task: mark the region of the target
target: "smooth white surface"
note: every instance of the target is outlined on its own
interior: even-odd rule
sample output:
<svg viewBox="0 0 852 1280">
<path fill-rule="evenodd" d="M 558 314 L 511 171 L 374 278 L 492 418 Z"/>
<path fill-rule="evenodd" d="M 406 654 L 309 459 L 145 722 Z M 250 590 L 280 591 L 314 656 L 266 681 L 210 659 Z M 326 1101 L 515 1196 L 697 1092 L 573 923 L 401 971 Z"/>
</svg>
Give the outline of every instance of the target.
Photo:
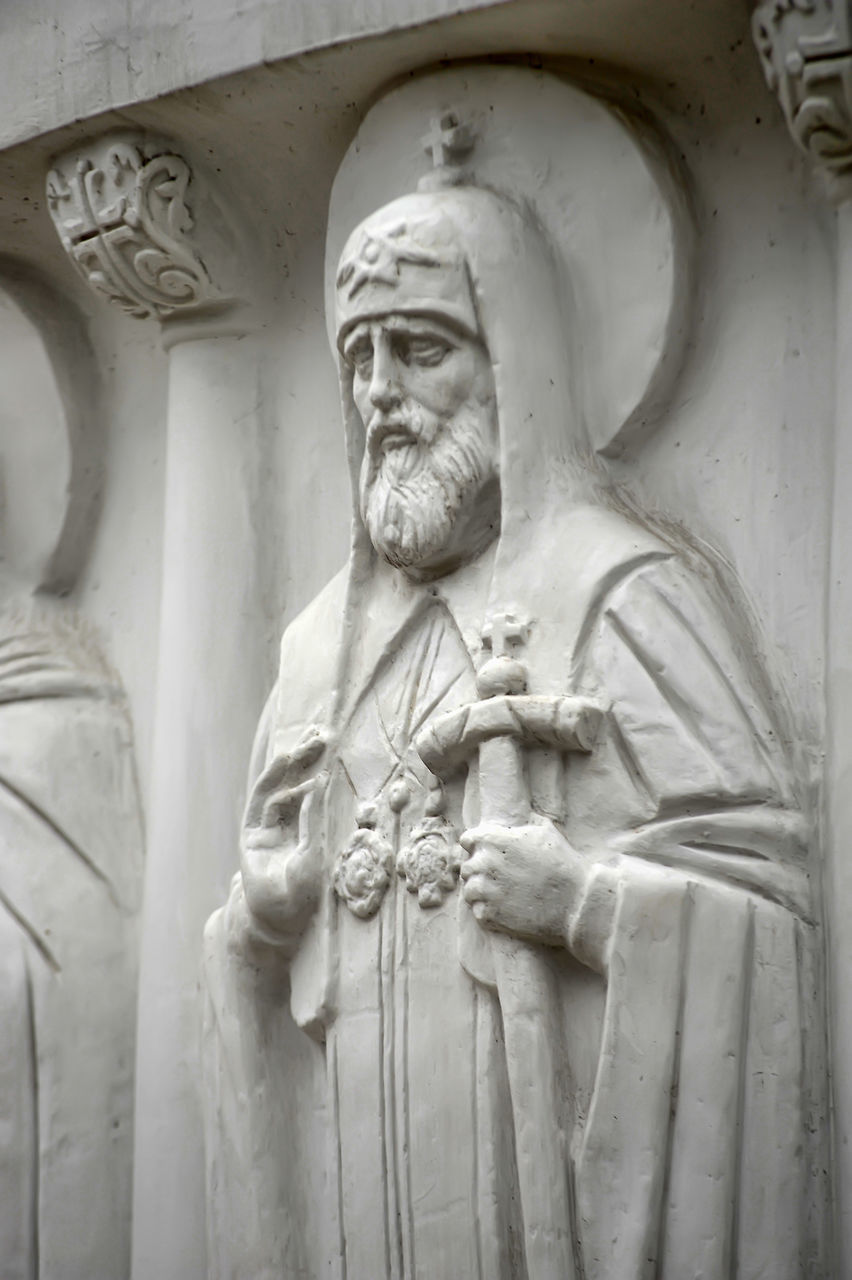
<svg viewBox="0 0 852 1280">
<path fill-rule="evenodd" d="M 230 876 L 245 766 L 244 746 L 264 696 L 264 627 L 241 627 L 240 620 L 251 619 L 263 592 L 262 555 L 257 540 L 265 503 L 266 437 L 256 398 L 257 371 L 241 339 L 199 337 L 171 349 L 164 537 L 167 548 L 162 590 L 154 763 L 149 804 L 149 855 L 141 964 L 145 977 L 140 997 L 137 1111 L 147 1119 L 139 1130 L 136 1147 L 134 1210 L 136 1224 L 159 1221 L 161 1231 L 134 1231 L 134 1275 L 178 1278 L 204 1270 L 204 1213 L 196 1160 L 201 1140 L 197 1090 L 199 1021 L 196 981 L 200 937 L 205 917 Z M 216 586 L 229 582 L 226 604 Z"/>
<path fill-rule="evenodd" d="M 26 579 L 39 580 L 62 531 L 70 486 L 71 452 L 64 406 L 50 361 L 36 329 L 8 295 L 0 295 L 0 342 L 9 369 L 15 369 L 15 377 L 4 379 L 2 408 L 0 412 L 0 451 L 3 479 L 0 535 L 6 564 Z"/>
<path fill-rule="evenodd" d="M 57 603 L 34 602 L 0 576 L 0 1014 L 4 1030 L 0 1043 L 0 1205 L 0 1274 L 13 1280 L 109 1280 L 128 1271 L 130 1256 L 130 1208 L 133 1144 L 133 1086 L 143 839 L 132 737 L 122 689 L 105 664 L 88 626 Z"/>
<path fill-rule="evenodd" d="M 561 0 L 364 0 L 324 0 L 309 5 L 296 0 L 247 0 L 236 19 L 228 0 L 202 4 L 197 0 L 95 0 L 8 0 L 0 14 L 3 81 L 9 94 L 0 137 L 7 146 L 70 123 L 266 63 L 298 57 L 308 51 L 428 24 L 467 13 L 478 20 L 466 26 L 482 53 L 507 47 L 551 53 L 567 32 L 573 54 L 610 61 L 622 46 L 620 32 L 630 29 L 632 49 L 661 72 L 669 61 L 700 62 L 705 34 L 729 44 L 737 39 L 743 15 L 707 0 L 694 10 L 669 10 L 665 24 L 658 23 L 641 0 L 613 0 L 606 11 L 586 2 L 566 4 Z M 473 51 L 452 42 L 432 57 L 457 57 Z M 26 70 L 35 63 L 40 69 L 35 91 Z M 505 22 L 500 10 L 516 9 Z M 488 30 L 484 43 L 475 34 Z"/>
<path fill-rule="evenodd" d="M 847 551 L 851 536 L 847 478 L 852 467 L 852 433 L 849 419 L 852 391 L 848 354 L 852 348 L 847 300 L 852 279 L 852 208 L 847 202 L 838 211 L 837 355 L 837 421 L 831 567 L 828 602 L 829 628 L 827 686 L 829 700 L 828 725 L 828 836 L 833 855 L 828 864 L 826 878 L 827 923 L 829 944 L 833 1084 L 834 1090 L 838 1228 L 842 1260 L 852 1255 L 852 1222 L 849 1189 L 852 1184 L 852 1070 L 852 1010 L 849 1006 L 849 991 L 843 975 L 849 972 L 852 955 L 844 906 L 852 892 L 852 865 L 846 854 L 846 836 L 851 824 L 850 789 L 852 782 L 848 724 L 852 709 L 852 658 L 848 621 L 852 607 Z"/>
<path fill-rule="evenodd" d="M 29 588 L 65 594 L 75 585 L 88 555 L 101 504 L 104 469 L 105 425 L 98 399 L 100 382 L 82 315 L 76 306 L 41 272 L 7 257 L 0 267 L 0 288 L 3 300 L 4 348 L 10 372 L 4 388 L 0 428 L 3 448 L 0 459 L 3 553 L 4 568 Z"/>
<path fill-rule="evenodd" d="M 1 64 L 11 110 L 6 113 L 1 137 L 6 145 L 85 116 L 140 101 L 257 64 L 298 54 L 313 48 L 438 19 L 457 12 L 496 5 L 497 0 L 358 0 L 328 0 L 307 4 L 294 0 L 251 0 L 242 6 L 236 21 L 230 0 L 200 3 L 196 0 L 134 0 L 129 4 L 115 0 L 72 0 L 72 4 L 54 0 L 10 0 L 0 15 L 0 47 L 6 51 Z M 37 57 L 43 69 L 35 96 L 26 70 Z"/>
</svg>

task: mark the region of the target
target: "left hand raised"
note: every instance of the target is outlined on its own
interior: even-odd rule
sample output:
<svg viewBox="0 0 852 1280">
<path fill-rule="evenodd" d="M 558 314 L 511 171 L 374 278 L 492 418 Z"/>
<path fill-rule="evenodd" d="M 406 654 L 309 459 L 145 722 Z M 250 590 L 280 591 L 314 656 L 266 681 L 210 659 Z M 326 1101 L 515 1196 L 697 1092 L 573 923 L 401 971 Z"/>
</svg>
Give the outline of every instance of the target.
<svg viewBox="0 0 852 1280">
<path fill-rule="evenodd" d="M 461 834 L 460 843 L 471 856 L 462 866 L 460 874 L 464 882 L 463 895 L 478 922 L 485 927 L 551 945 L 567 945 L 568 919 L 582 897 L 588 873 L 587 860 L 574 849 L 549 819 L 538 818 L 524 826 L 506 826 L 488 821 Z"/>
</svg>

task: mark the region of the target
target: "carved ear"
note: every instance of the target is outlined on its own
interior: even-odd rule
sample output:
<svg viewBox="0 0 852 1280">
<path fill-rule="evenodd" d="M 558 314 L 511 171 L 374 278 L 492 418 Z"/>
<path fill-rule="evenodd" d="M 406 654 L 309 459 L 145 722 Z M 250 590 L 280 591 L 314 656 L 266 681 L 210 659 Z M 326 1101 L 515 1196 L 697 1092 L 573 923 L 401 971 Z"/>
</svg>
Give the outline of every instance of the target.
<svg viewBox="0 0 852 1280">
<path fill-rule="evenodd" d="M 95 366 L 82 318 L 73 306 L 28 268 L 11 260 L 0 259 L 0 562 L 31 589 L 62 595 L 71 589 L 84 562 L 96 520 L 103 473 L 104 438 L 96 407 Z"/>
</svg>

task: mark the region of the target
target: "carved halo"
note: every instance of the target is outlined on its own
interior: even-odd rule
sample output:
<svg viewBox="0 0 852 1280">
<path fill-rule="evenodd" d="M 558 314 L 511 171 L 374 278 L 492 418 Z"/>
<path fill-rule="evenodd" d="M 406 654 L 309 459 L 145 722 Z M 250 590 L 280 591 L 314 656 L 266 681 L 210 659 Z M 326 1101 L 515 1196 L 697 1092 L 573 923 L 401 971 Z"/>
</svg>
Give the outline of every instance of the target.
<svg viewBox="0 0 852 1280">
<path fill-rule="evenodd" d="M 593 445 L 603 455 L 616 456 L 658 422 L 668 402 L 687 338 L 692 230 L 682 187 L 656 136 L 627 124 L 621 112 L 550 73 L 517 67 L 477 66 L 442 70 L 411 81 L 389 92 L 368 112 L 339 169 L 332 192 L 326 254 L 326 315 L 332 328 L 334 280 L 342 247 L 354 226 L 385 203 L 414 190 L 433 167 L 435 123 L 452 118 L 472 133 L 475 143 L 465 146 L 464 173 L 474 182 L 531 203 L 565 261 L 576 306 L 581 349 L 573 353 L 582 408 Z"/>
<path fill-rule="evenodd" d="M 0 560 L 24 588 L 62 594 L 72 587 L 85 560 L 97 516 L 103 470 L 103 425 L 94 394 L 96 371 L 82 318 L 71 304 L 31 270 L 5 258 L 0 261 L 0 329 L 2 354 L 0 388 Z"/>
</svg>

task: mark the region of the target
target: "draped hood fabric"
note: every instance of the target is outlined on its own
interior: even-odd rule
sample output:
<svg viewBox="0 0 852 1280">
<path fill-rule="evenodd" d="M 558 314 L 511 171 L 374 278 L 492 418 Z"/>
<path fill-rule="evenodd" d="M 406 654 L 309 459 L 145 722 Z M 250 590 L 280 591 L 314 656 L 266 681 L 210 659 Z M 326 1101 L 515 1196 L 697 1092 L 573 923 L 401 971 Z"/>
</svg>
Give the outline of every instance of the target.
<svg viewBox="0 0 852 1280">
<path fill-rule="evenodd" d="M 577 459 L 584 446 L 584 427 L 573 415 L 572 377 L 581 364 L 580 344 L 569 323 L 570 286 L 566 273 L 538 227 L 532 209 L 522 209 L 495 193 L 474 187 L 455 187 L 407 195 L 383 208 L 354 232 L 343 251 L 338 279 L 338 346 L 356 320 L 393 311 L 436 317 L 481 340 L 489 353 L 493 371 L 499 428 L 499 470 L 501 489 L 501 524 L 488 613 L 517 608 L 539 620 L 525 654 L 532 692 L 565 692 L 551 659 L 564 647 L 564 624 L 551 625 L 552 614 L 564 615 L 566 601 L 552 602 L 554 584 L 542 562 L 541 529 L 592 486 Z M 346 625 L 356 629 L 364 610 L 376 557 L 359 512 L 359 475 L 365 447 L 364 427 L 352 396 L 352 370 L 340 360 L 341 394 L 353 497 L 354 526 Z M 371 265 L 365 258 L 377 243 L 383 251 L 362 288 L 352 291 L 359 278 L 357 265 L 367 273 Z M 347 675 L 341 671 L 340 695 L 343 699 Z"/>
<path fill-rule="evenodd" d="M 12 1119 L 0 1136 L 0 1180 L 4 1205 L 0 1225 L 0 1272 L 11 1280 L 91 1280 L 107 1258 L 120 1270 L 129 1259 L 131 1128 L 138 908 L 141 894 L 142 830 L 131 735 L 123 694 L 83 627 L 29 603 L 0 616 L 0 1020 L 7 1030 L 0 1052 L 0 1110 Z"/>
<path fill-rule="evenodd" d="M 566 1086 L 574 1091 L 565 1160 L 573 1193 L 576 1274 L 588 1280 L 786 1280 L 820 1271 L 822 1189 L 810 1174 L 820 1161 L 820 1137 L 811 1137 L 824 1107 L 820 951 L 809 824 L 777 721 L 765 697 L 748 628 L 707 567 L 601 498 L 572 406 L 572 378 L 582 363 L 582 336 L 571 333 L 569 287 L 532 214 L 489 191 L 460 187 L 408 195 L 381 210 L 353 233 L 342 256 L 338 285 L 338 342 L 360 318 L 402 311 L 434 316 L 485 343 L 493 366 L 499 429 L 501 527 L 478 624 L 499 612 L 518 612 L 531 622 L 523 653 L 530 693 L 594 695 L 605 709 L 599 742 L 588 757 L 572 759 L 566 771 L 566 835 L 596 869 L 572 932 L 572 951 L 603 980 L 600 1021 L 577 1019 L 578 964 L 567 952 L 553 959 L 562 974 Z M 316 726 L 327 736 L 329 752 L 379 663 L 444 586 L 411 583 L 378 560 L 358 511 L 358 480 L 365 444 L 348 365 L 341 359 L 341 391 L 354 502 L 350 565 L 285 632 L 279 680 L 261 736 L 257 757 L 291 764 L 293 784 L 306 777 L 298 743 Z M 207 933 L 209 1064 L 216 1123 L 238 1123 L 226 1078 L 244 1074 L 256 1091 L 251 1130 L 270 1134 L 281 1121 L 287 1069 L 277 1078 L 247 1032 L 235 1033 L 229 988 L 268 1045 L 274 1032 L 246 991 L 250 970 L 229 970 L 219 916 Z M 289 966 L 293 1018 L 320 1042 L 335 1008 L 335 903 L 330 885 Z M 236 1224 L 247 1185 L 255 1208 L 269 1193 L 246 1168 L 223 1218 Z M 301 1249 L 293 1229 L 268 1267 L 296 1276 Z"/>
</svg>

